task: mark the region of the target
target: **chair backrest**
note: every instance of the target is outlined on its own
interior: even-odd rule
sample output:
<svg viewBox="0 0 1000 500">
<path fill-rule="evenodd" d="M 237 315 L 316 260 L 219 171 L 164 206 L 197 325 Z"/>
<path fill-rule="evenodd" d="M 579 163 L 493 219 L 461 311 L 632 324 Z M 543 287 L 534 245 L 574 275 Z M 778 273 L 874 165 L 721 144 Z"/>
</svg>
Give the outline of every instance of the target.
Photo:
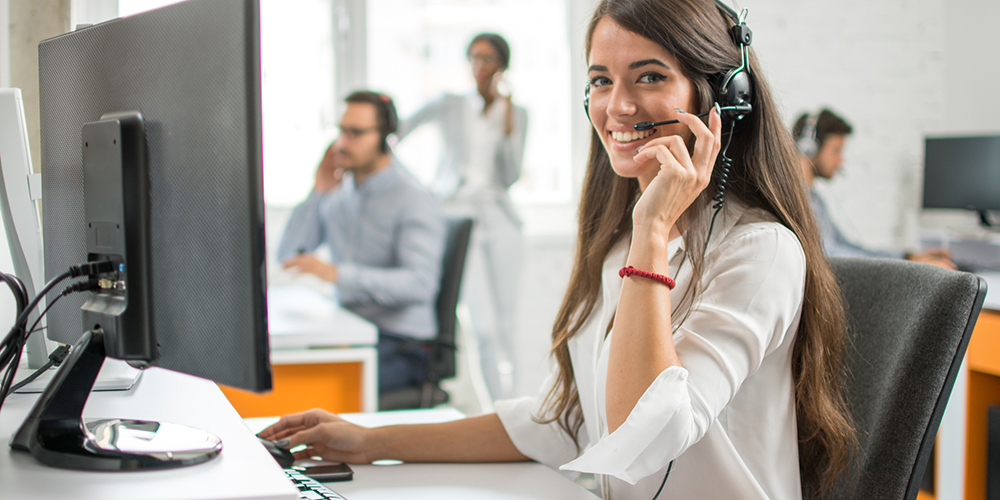
<svg viewBox="0 0 1000 500">
<path fill-rule="evenodd" d="M 917 497 L 937 431 L 986 293 L 986 282 L 974 275 L 901 260 L 857 258 L 830 258 L 831 265 L 844 293 L 852 342 L 848 348 L 846 381 L 848 401 L 857 429 L 860 448 L 848 472 L 839 479 L 831 498 L 843 499 L 876 498 L 913 500 Z"/>
<path fill-rule="evenodd" d="M 462 279 L 473 223 L 472 218 L 449 218 L 447 221 L 446 242 L 439 293 L 436 305 L 438 328 L 437 344 L 440 348 L 432 350 L 431 370 L 434 370 L 437 380 L 455 376 L 456 364 L 455 338 L 457 321 L 456 312 Z"/>
</svg>

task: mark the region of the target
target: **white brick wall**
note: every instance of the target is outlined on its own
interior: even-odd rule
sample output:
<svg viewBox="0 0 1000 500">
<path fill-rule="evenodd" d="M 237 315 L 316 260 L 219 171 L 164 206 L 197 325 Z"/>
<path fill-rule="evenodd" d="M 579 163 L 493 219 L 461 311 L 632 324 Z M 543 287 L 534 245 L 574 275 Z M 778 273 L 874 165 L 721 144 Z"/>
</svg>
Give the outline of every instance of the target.
<svg viewBox="0 0 1000 500">
<path fill-rule="evenodd" d="M 846 232 L 869 246 L 909 248 L 917 241 L 917 217 L 920 201 L 923 137 L 926 130 L 942 128 L 945 118 L 945 41 L 944 2 L 940 0 L 890 1 L 845 0 L 838 3 L 796 0 L 748 3 L 752 14 L 747 20 L 754 30 L 756 46 L 768 77 L 778 96 L 786 123 L 791 124 L 800 113 L 828 106 L 846 119 L 855 129 L 846 149 L 843 173 L 820 187 Z"/>
</svg>

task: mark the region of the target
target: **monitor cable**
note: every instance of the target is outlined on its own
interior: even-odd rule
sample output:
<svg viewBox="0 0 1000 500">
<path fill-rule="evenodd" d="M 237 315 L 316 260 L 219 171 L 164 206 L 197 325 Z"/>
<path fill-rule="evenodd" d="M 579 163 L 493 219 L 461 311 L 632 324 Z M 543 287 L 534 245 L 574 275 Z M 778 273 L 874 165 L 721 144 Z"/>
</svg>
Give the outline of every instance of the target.
<svg viewBox="0 0 1000 500">
<path fill-rule="evenodd" d="M 53 305 L 61 298 L 70 294 L 79 292 L 96 290 L 100 288 L 98 279 L 91 278 L 89 280 L 76 283 L 67 287 L 48 304 L 36 320 L 28 330 L 25 339 L 26 339 L 39 330 L 38 325 L 41 320 Z M 52 367 L 58 367 L 69 353 L 72 347 L 67 344 L 62 344 L 50 354 L 47 362 L 41 367 L 21 381 L 11 387 L 10 392 L 15 392 L 28 384 L 32 382 Z"/>
<path fill-rule="evenodd" d="M 32 382 L 40 376 L 47 370 L 52 367 L 58 367 L 70 352 L 71 346 L 67 344 L 62 344 L 51 353 L 47 362 L 41 367 L 23 380 L 17 383 L 11 387 L 10 392 L 15 392 Z"/>
<path fill-rule="evenodd" d="M 16 318 L 11 329 L 0 343 L 0 371 L 4 371 L 0 387 L 0 408 L 12 390 L 13 380 L 22 355 L 24 346 L 30 333 L 34 331 L 43 316 L 60 297 L 72 293 L 91 290 L 97 287 L 97 280 L 91 279 L 76 283 L 64 289 L 40 315 L 32 325 L 31 329 L 26 328 L 30 313 L 37 307 L 44 296 L 61 282 L 70 279 L 85 276 L 93 278 L 100 274 L 113 271 L 115 265 L 110 261 L 90 262 L 71 267 L 66 271 L 49 281 L 29 303 L 25 286 L 17 277 L 0 272 L 0 281 L 4 281 L 13 291 L 18 306 Z M 50 356 L 50 361 L 56 362 Z"/>
</svg>

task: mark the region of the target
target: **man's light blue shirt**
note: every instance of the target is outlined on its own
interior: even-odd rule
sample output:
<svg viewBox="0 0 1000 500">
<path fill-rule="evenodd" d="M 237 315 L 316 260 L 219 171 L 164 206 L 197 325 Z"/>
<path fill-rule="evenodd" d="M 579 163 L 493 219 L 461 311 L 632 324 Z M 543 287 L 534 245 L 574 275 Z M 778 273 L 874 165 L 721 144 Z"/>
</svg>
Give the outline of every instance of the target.
<svg viewBox="0 0 1000 500">
<path fill-rule="evenodd" d="M 809 188 L 809 196 L 815 218 L 821 234 L 825 252 L 830 257 L 864 257 L 887 258 L 905 258 L 902 254 L 869 249 L 861 246 L 849 240 L 835 224 L 824 202 L 814 189 Z"/>
<path fill-rule="evenodd" d="M 370 176 L 358 187 L 351 176 L 346 174 L 339 187 L 328 193 L 313 192 L 292 213 L 279 246 L 278 259 L 284 260 L 300 252 L 311 252 L 324 243 L 328 245 L 338 273 L 337 287 L 341 305 L 376 324 L 381 331 L 425 339 L 433 337 L 438 330 L 435 309 L 445 243 L 445 219 L 439 203 L 394 157 L 387 168 Z"/>
</svg>

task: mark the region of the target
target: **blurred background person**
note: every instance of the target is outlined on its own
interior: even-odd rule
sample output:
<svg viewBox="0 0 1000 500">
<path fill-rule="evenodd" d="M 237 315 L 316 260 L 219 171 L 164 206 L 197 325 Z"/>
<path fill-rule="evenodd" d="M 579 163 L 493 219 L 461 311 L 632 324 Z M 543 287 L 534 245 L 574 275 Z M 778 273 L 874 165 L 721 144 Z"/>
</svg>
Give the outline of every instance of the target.
<svg viewBox="0 0 1000 500">
<path fill-rule="evenodd" d="M 341 305 L 378 326 L 378 375 L 380 393 L 408 387 L 420 387 L 425 380 L 427 357 L 419 344 L 408 340 L 434 338 L 438 329 L 435 309 L 444 251 L 445 221 L 439 202 L 392 155 L 386 140 L 396 127 L 396 111 L 391 99 L 384 94 L 358 90 L 346 98 L 346 108 L 340 120 L 340 136 L 327 150 L 316 172 L 313 192 L 292 211 L 280 243 L 278 257 L 286 270 L 314 275 L 336 286 Z M 329 248 L 333 262 L 324 262 L 311 252 L 324 243 Z"/>
<path fill-rule="evenodd" d="M 822 236 L 825 250 L 828 256 L 899 258 L 925 263 L 952 270 L 956 269 L 948 251 L 943 249 L 931 249 L 919 252 L 900 253 L 870 249 L 853 242 L 845 236 L 834 222 L 825 203 L 814 188 L 814 182 L 817 177 L 829 180 L 840 170 L 843 162 L 843 151 L 847 138 L 852 132 L 852 127 L 845 120 L 828 109 L 822 109 L 818 114 L 802 114 L 795 123 L 792 132 L 799 151 L 803 174 L 808 187 L 811 204 Z"/>
<path fill-rule="evenodd" d="M 475 221 L 469 259 L 463 282 L 463 301 L 469 307 L 474 333 L 478 342 L 482 372 L 493 399 L 503 399 L 513 396 L 515 351 L 513 341 L 516 318 L 516 305 L 522 254 L 521 222 L 507 190 L 521 175 L 527 124 L 527 111 L 512 103 L 510 91 L 502 77 L 510 62 L 510 48 L 504 37 L 491 33 L 481 33 L 473 38 L 466 51 L 477 87 L 463 95 L 446 93 L 428 103 L 399 125 L 397 135 L 400 140 L 422 125 L 433 124 L 439 127 L 444 143 L 443 153 L 430 189 L 443 199 L 448 214 L 472 217 Z"/>
</svg>

